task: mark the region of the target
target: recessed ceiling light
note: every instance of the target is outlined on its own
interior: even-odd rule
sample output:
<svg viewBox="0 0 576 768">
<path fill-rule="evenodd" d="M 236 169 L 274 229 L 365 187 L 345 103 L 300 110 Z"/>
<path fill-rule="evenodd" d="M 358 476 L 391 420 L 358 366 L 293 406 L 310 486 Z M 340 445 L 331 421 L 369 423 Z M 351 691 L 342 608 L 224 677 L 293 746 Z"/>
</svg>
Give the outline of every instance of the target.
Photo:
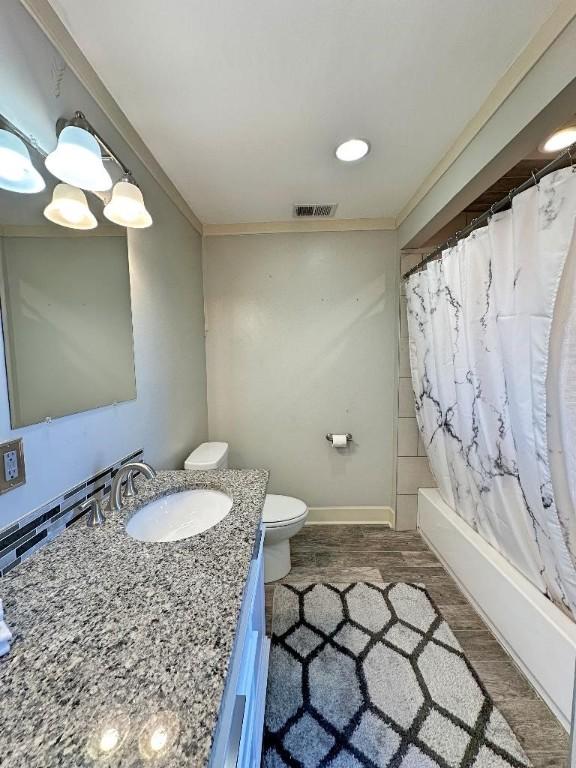
<svg viewBox="0 0 576 768">
<path fill-rule="evenodd" d="M 356 161 L 366 156 L 370 150 L 370 144 L 365 139 L 350 139 L 340 144 L 336 149 L 336 157 L 343 162 L 351 162 Z"/>
<path fill-rule="evenodd" d="M 576 142 L 576 124 L 574 124 L 563 128 L 555 132 L 545 141 L 541 147 L 541 151 L 548 153 L 558 152 L 570 146 Z"/>
</svg>

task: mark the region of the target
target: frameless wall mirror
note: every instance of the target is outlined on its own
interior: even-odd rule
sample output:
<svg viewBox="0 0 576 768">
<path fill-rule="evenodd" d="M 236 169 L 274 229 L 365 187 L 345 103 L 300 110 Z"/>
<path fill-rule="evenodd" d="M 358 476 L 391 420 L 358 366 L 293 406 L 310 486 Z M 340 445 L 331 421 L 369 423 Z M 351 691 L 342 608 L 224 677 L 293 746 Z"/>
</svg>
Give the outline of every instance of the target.
<svg viewBox="0 0 576 768">
<path fill-rule="evenodd" d="M 102 204 L 94 195 L 76 190 L 76 198 L 46 170 L 43 156 L 25 141 L 32 167 L 44 180 L 45 188 L 30 168 L 29 181 L 39 187 L 33 194 L 0 187 L 0 300 L 12 428 L 15 428 L 136 398 L 130 288 L 126 231 L 102 216 Z M 60 227 L 57 222 L 62 215 L 72 222 Z M 3 186 L 13 186 L 9 180 Z"/>
</svg>

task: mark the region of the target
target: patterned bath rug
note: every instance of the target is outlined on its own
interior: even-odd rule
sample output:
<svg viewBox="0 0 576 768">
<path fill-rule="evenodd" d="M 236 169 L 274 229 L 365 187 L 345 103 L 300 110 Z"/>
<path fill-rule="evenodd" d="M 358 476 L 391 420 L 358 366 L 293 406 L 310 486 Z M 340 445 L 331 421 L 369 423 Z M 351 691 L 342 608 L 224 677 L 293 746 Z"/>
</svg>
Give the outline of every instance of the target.
<svg viewBox="0 0 576 768">
<path fill-rule="evenodd" d="M 272 646 L 266 705 L 263 762 L 264 768 L 527 768 L 529 762 L 512 731 L 479 680 L 453 634 L 421 585 L 402 583 L 359 583 L 351 584 L 302 584 L 277 586 L 274 595 Z"/>
</svg>

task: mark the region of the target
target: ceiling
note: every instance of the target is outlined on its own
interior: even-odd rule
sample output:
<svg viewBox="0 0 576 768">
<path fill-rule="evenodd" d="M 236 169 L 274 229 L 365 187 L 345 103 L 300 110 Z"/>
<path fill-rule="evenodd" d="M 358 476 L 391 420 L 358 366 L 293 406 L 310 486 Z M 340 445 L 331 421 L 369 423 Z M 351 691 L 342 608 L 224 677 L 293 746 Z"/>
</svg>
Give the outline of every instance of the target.
<svg viewBox="0 0 576 768">
<path fill-rule="evenodd" d="M 205 224 L 290 220 L 294 202 L 338 203 L 337 218 L 389 217 L 400 211 L 475 114 L 504 73 L 561 0 L 331 0 L 171 0 L 165 3 L 152 0 L 49 0 L 121 108 L 192 209 Z M 342 164 L 333 157 L 336 144 L 352 136 L 369 138 L 373 149 L 367 158 L 355 164 Z"/>
</svg>

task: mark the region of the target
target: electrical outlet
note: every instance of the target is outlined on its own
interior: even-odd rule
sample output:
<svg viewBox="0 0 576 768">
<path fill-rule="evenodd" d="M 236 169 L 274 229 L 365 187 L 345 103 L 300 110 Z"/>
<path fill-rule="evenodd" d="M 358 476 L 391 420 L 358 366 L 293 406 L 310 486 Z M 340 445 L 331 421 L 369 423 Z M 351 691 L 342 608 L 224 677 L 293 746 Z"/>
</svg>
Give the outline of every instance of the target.
<svg viewBox="0 0 576 768">
<path fill-rule="evenodd" d="M 17 439 L 0 445 L 0 494 L 8 491 L 25 483 L 25 471 L 23 447 L 22 439 Z"/>
<path fill-rule="evenodd" d="M 19 472 L 18 467 L 17 452 L 15 450 L 4 452 L 4 465 L 5 479 L 8 483 L 8 481 L 16 480 L 18 476 Z"/>
</svg>

